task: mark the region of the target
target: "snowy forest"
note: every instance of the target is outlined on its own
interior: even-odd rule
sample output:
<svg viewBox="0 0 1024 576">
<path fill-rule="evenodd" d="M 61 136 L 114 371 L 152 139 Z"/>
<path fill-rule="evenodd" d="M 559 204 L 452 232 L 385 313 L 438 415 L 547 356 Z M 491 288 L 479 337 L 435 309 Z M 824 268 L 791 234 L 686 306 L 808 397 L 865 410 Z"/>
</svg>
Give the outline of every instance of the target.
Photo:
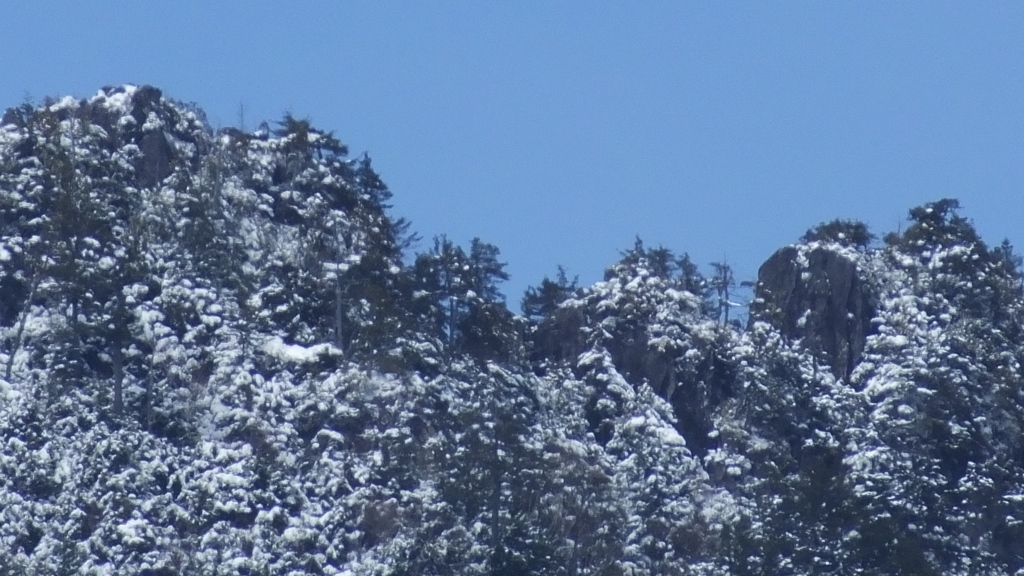
<svg viewBox="0 0 1024 576">
<path fill-rule="evenodd" d="M 841 219 L 818 225 L 772 255 L 758 273 L 747 315 L 729 314 L 735 281 L 724 263 L 703 271 L 682 251 L 636 243 L 611 256 L 603 281 L 584 287 L 560 270 L 520 295 L 502 294 L 507 274 L 498 247 L 479 239 L 462 246 L 445 237 L 419 241 L 410 223 L 390 212 L 391 193 L 367 156 L 352 157 L 337 136 L 290 115 L 253 130 L 211 128 L 199 107 L 172 100 L 151 86 L 105 87 L 90 99 L 54 98 L 9 108 L 0 120 L 0 575 L 662 576 L 787 575 L 1024 575 L 1024 302 L 1020 258 L 1008 242 L 987 244 L 953 198 L 912 207 L 900 231 L 877 237 L 863 223 Z"/>
</svg>

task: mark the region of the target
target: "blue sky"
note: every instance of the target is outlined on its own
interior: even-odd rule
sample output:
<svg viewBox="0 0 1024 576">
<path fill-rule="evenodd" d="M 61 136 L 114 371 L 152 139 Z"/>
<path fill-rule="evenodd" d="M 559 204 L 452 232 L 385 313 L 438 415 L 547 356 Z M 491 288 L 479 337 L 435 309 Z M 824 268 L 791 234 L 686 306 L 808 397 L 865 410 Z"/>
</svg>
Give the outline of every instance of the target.
<svg viewBox="0 0 1024 576">
<path fill-rule="evenodd" d="M 1020 248 L 1024 238 L 1024 3 L 880 2 L 512 2 L 273 2 L 263 1 L 89 2 L 8 0 L 1 4 L 0 108 L 51 95 L 91 96 L 104 84 L 149 83 L 180 100 L 199 102 L 214 126 L 238 125 L 242 108 L 248 128 L 290 112 L 334 133 L 356 153 L 367 151 L 394 194 L 394 214 L 409 218 L 424 239 L 443 232 L 462 244 L 476 235 L 500 247 L 513 279 L 503 288 L 516 308 L 523 289 L 563 266 L 588 284 L 636 237 L 689 254 L 702 266 L 727 257 L 741 279 L 753 278 L 761 261 L 816 223 L 838 217 L 864 220 L 879 234 L 895 229 L 911 207 L 943 197 L 956 197 L 990 244 L 1007 237 Z"/>
</svg>

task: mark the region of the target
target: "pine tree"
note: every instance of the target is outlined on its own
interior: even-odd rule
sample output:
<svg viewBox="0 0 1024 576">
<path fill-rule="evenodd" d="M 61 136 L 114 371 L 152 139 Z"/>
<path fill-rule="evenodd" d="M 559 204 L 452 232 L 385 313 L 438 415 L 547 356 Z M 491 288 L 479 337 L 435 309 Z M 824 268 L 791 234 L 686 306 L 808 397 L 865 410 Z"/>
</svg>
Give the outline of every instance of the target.
<svg viewBox="0 0 1024 576">
<path fill-rule="evenodd" d="M 559 266 L 555 281 L 545 277 L 537 287 L 528 287 L 520 305 L 525 316 L 532 321 L 538 322 L 553 315 L 560 304 L 572 296 L 579 290 L 578 279 L 569 280 L 563 267 Z"/>
<path fill-rule="evenodd" d="M 875 235 L 871 234 L 866 224 L 859 221 L 835 219 L 827 223 L 822 223 L 815 227 L 807 230 L 799 240 L 803 243 L 821 242 L 832 243 L 862 249 L 867 249 L 875 239 Z"/>
<path fill-rule="evenodd" d="M 732 302 L 731 297 L 736 286 L 736 282 L 732 268 L 724 258 L 721 262 L 713 262 L 712 265 L 714 272 L 710 279 L 709 284 L 713 289 L 717 296 L 717 306 L 718 312 L 717 317 L 723 325 L 730 325 L 729 317 L 731 308 L 737 305 Z"/>
</svg>

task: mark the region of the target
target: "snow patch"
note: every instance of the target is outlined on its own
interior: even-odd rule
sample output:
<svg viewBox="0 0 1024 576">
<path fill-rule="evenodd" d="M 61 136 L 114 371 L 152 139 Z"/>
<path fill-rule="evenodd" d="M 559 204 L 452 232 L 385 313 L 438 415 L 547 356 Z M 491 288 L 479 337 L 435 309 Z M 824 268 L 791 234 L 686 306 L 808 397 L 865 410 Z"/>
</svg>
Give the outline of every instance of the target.
<svg viewBox="0 0 1024 576">
<path fill-rule="evenodd" d="M 331 344 L 320 344 L 308 347 L 295 344 L 288 344 L 278 337 L 273 337 L 263 345 L 263 351 L 272 357 L 285 362 L 300 364 L 315 362 L 324 356 L 341 356 L 341 351 Z"/>
</svg>

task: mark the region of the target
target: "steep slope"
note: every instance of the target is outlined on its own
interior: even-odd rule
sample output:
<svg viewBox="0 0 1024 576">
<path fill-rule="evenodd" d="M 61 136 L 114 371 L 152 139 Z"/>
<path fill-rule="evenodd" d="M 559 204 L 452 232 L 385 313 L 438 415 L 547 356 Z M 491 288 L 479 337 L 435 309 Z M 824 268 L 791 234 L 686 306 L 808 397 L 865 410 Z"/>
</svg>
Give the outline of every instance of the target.
<svg viewBox="0 0 1024 576">
<path fill-rule="evenodd" d="M 200 109 L 166 98 L 157 88 L 127 86 L 7 110 L 0 125 L 0 574 L 387 574 L 743 575 L 768 574 L 1011 574 L 1024 568 L 1024 378 L 1020 260 L 1007 243 L 990 249 L 949 199 L 912 209 L 906 231 L 873 245 L 863 225 L 830 222 L 776 253 L 762 268 L 750 325 L 742 330 L 714 316 L 710 284 L 686 258 L 637 242 L 594 286 L 580 287 L 562 276 L 527 294 L 527 318 L 509 313 L 498 285 L 506 277 L 498 248 L 476 239 L 465 249 L 442 237 L 407 261 L 408 224 L 388 213 L 389 191 L 367 157 L 351 158 L 336 137 L 292 116 L 251 133 L 209 129 Z"/>
<path fill-rule="evenodd" d="M 875 314 L 872 301 L 875 289 L 866 285 L 864 271 L 858 270 L 863 255 L 852 249 L 834 244 L 785 247 L 774 253 L 759 269 L 756 296 L 750 315 L 751 321 L 762 320 L 777 326 L 787 338 L 800 340 L 804 347 L 812 351 L 827 363 L 837 378 L 848 378 L 861 358 L 867 337 L 871 331 L 871 321 Z"/>
</svg>

